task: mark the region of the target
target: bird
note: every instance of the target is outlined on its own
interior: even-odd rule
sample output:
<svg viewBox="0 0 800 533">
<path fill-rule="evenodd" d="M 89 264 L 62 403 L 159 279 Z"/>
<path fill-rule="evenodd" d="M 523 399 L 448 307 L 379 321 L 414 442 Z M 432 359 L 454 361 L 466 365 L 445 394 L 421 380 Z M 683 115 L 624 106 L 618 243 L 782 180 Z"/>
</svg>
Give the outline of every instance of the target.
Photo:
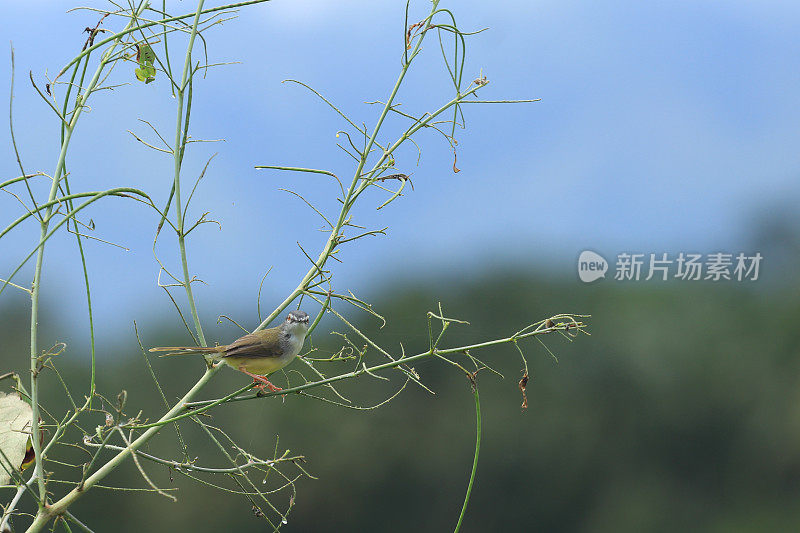
<svg viewBox="0 0 800 533">
<path fill-rule="evenodd" d="M 266 386 L 273 392 L 283 390 L 273 384 L 265 377 L 289 364 L 301 351 L 309 326 L 309 315 L 301 310 L 296 310 L 289 312 L 283 323 L 278 326 L 245 335 L 228 344 L 209 347 L 188 346 L 158 347 L 151 348 L 149 352 L 169 352 L 160 357 L 180 355 L 208 355 L 212 361 L 218 361 L 244 373 L 253 378 L 257 388 L 263 391 Z"/>
</svg>

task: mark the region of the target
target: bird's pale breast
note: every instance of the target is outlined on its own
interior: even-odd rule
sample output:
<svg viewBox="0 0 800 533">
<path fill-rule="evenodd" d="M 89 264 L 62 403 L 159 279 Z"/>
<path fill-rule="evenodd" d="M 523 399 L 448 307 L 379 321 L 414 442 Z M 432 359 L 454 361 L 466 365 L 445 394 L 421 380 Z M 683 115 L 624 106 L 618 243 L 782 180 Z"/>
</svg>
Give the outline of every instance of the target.
<svg viewBox="0 0 800 533">
<path fill-rule="evenodd" d="M 266 375 L 276 371 L 285 366 L 290 362 L 292 358 L 276 357 L 241 357 L 230 356 L 221 360 L 235 369 L 244 369 L 254 374 L 262 375 Z"/>
</svg>

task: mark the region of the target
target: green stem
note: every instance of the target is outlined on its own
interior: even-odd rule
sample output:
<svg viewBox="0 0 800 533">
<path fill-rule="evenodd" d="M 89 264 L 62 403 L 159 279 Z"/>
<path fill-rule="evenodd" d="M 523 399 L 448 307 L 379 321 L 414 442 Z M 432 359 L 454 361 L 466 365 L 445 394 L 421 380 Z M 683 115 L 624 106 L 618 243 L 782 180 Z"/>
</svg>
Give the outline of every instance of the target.
<svg viewBox="0 0 800 533">
<path fill-rule="evenodd" d="M 14 496 L 7 506 L 4 507 L 2 518 L 0 518 L 0 531 L 7 531 L 8 526 L 12 515 L 24 492 L 28 489 L 28 484 L 32 483 L 32 478 L 26 483 L 18 486 Z"/>
<path fill-rule="evenodd" d="M 204 412 L 220 404 L 284 395 L 322 386 L 339 381 L 350 379 L 366 374 L 373 374 L 379 371 L 422 360 L 435 355 L 446 355 L 452 353 L 463 353 L 483 348 L 514 342 L 520 339 L 560 331 L 566 331 L 569 327 L 565 325 L 554 325 L 553 327 L 540 329 L 507 337 L 459 347 L 432 350 L 370 367 L 365 366 L 358 370 L 284 389 L 278 392 L 260 393 L 250 396 L 237 396 L 253 386 L 251 385 L 218 399 L 188 403 L 183 406 L 191 411 L 170 419 L 163 418 L 155 423 L 133 426 L 128 426 L 129 429 L 146 429 L 165 424 Z M 581 322 L 578 326 L 569 326 L 570 328 L 583 327 Z"/>
<path fill-rule="evenodd" d="M 88 47 L 75 57 L 61 69 L 59 75 L 63 73 L 70 67 L 94 50 L 104 46 L 104 45 L 128 34 L 155 25 L 164 25 L 167 23 L 196 16 L 196 13 L 189 13 L 183 15 L 165 18 L 160 20 L 142 23 L 132 28 L 132 21 L 121 31 L 99 41 Z M 250 0 L 248 1 L 234 3 L 216 7 L 201 11 L 201 15 L 219 11 L 230 10 L 249 5 L 262 3 L 270 0 Z M 137 10 L 135 15 L 139 16 L 144 10 L 147 4 L 145 1 Z"/>
<path fill-rule="evenodd" d="M 34 533 L 42 530 L 52 517 L 66 513 L 67 508 L 101 480 L 109 474 L 126 459 L 132 453 L 143 445 L 160 430 L 160 425 L 149 429 L 143 433 L 128 446 L 101 467 L 93 474 L 87 477 L 82 487 L 73 489 L 63 497 L 51 505 L 44 511 L 40 511 L 26 533 Z M 184 396 L 179 402 L 162 417 L 160 421 L 168 420 L 182 410 L 184 403 L 189 402 L 210 380 L 216 374 L 218 368 L 208 368 L 202 377 Z"/>
<path fill-rule="evenodd" d="M 198 338 L 202 346 L 206 346 L 207 344 L 199 318 L 193 293 L 186 252 L 184 224 L 184 214 L 181 207 L 180 173 L 186 140 L 188 136 L 188 123 L 184 124 L 183 109 L 188 84 L 188 98 L 191 99 L 191 78 L 194 74 L 191 70 L 192 52 L 204 0 L 199 0 L 187 48 L 181 82 L 176 94 L 177 102 L 177 114 L 174 153 L 174 185 L 178 240 L 184 280 L 183 282 Z M 189 100 L 187 106 L 192 105 Z"/>
<path fill-rule="evenodd" d="M 35 253 L 39 252 L 43 249 L 46 242 L 58 229 L 72 218 L 78 212 L 100 198 L 111 195 L 115 195 L 121 189 L 113 189 L 113 190 L 101 192 L 96 194 L 90 199 L 68 213 L 65 218 L 56 224 L 54 228 L 49 231 L 43 239 L 40 239 L 39 243 L 23 260 L 11 274 L 0 288 L 0 294 L 4 290 L 5 286 L 9 284 L 11 279 L 18 273 L 23 266 Z M 124 188 L 120 188 L 131 191 L 134 189 Z M 49 223 L 49 219 L 46 221 Z"/>
<path fill-rule="evenodd" d="M 411 64 L 411 60 L 404 62 L 397 80 L 383 108 L 380 116 L 363 151 L 353 178 L 344 198 L 337 222 L 331 230 L 327 241 L 315 264 L 311 267 L 294 290 L 271 314 L 262 321 L 257 330 L 265 327 L 307 288 L 308 283 L 322 270 L 329 257 L 339 243 L 339 234 L 356 197 L 361 192 L 357 187 L 369 154 L 385 119 L 390 110 L 404 78 Z M 410 56 L 413 59 L 419 51 L 427 31 L 423 31 Z M 431 12 L 424 22 L 425 26 L 434 14 L 438 4 L 438 0 L 433 2 Z M 385 152 L 375 167 L 376 168 L 388 156 Z"/>
<path fill-rule="evenodd" d="M 74 219 L 73 224 L 77 243 L 81 260 L 86 292 L 90 338 L 91 369 L 89 399 L 89 406 L 91 406 L 91 402 L 96 390 L 96 347 L 90 284 L 86 259 L 77 219 Z M 73 71 L 65 93 L 62 110 L 62 116 L 67 116 L 69 100 L 76 76 L 82 62 L 77 62 Z M 90 55 L 87 55 L 84 62 L 80 80 L 77 86 L 82 87 L 84 82 L 88 67 Z M 67 195 L 71 194 L 69 180 L 65 171 L 64 182 L 64 187 Z M 65 128 L 64 122 L 62 122 L 61 129 L 61 141 L 63 144 Z M 67 207 L 71 212 L 74 208 L 72 200 L 67 200 Z"/>
<path fill-rule="evenodd" d="M 288 462 L 296 460 L 301 460 L 304 456 L 296 456 L 281 458 L 275 460 L 259 461 L 249 460 L 247 463 L 228 468 L 214 468 L 197 466 L 191 461 L 182 462 L 160 458 L 138 450 L 134 453 L 139 457 L 160 464 L 168 466 L 180 470 L 219 474 L 227 474 L 238 473 L 247 468 L 264 466 L 271 467 L 280 462 Z M 108 444 L 103 447 L 107 450 L 122 451 L 126 450 L 126 447 Z M 88 446 L 100 448 L 101 444 L 93 443 L 87 443 Z"/>
<path fill-rule="evenodd" d="M 180 205 L 180 171 L 182 159 L 182 137 L 184 94 L 191 67 L 191 53 L 204 0 L 199 0 L 187 50 L 181 87 L 178 93 L 178 110 L 175 151 L 175 173 L 174 180 L 176 195 L 176 209 L 178 221 L 178 234 L 184 277 L 184 282 L 198 336 L 205 347 L 206 343 L 200 323 L 192 292 L 186 256 L 183 228 L 183 216 Z M 40 531 L 52 517 L 62 515 L 72 503 L 120 464 L 126 458 L 159 431 L 160 426 L 156 426 L 145 432 L 122 451 L 87 478 L 81 486 L 73 490 L 49 507 L 41 507 L 28 532 Z M 79 106 L 65 132 L 61 155 L 51 190 L 50 201 L 54 200 L 60 175 L 63 168 L 67 145 L 82 107 Z M 182 400 L 161 418 L 170 418 L 183 409 L 183 403 L 190 401 L 199 390 L 212 378 L 218 369 L 208 368 L 203 376 L 187 393 Z M 38 477 L 42 499 L 46 493 L 41 472 L 40 454 L 37 449 L 37 459 Z M 85 94 L 88 95 L 99 77 L 100 71 L 104 65 L 103 60 Z M 39 361 L 35 356 L 35 335 L 32 331 L 32 370 Z M 37 273 L 41 271 L 41 260 L 43 247 L 41 247 L 37 259 Z M 38 302 L 38 284 L 34 284 L 36 297 L 33 308 Z M 48 232 L 44 226 L 41 239 L 43 242 Z M 52 210 L 50 205 L 45 220 L 49 222 L 49 217 Z M 35 394 L 35 372 L 31 382 Z M 32 417 L 38 422 L 38 409 Z M 113 47 L 104 55 L 104 60 L 108 56 Z M 137 15 L 145 8 L 143 3 Z M 37 398 L 33 397 L 34 410 Z"/>
<path fill-rule="evenodd" d="M 44 253 L 44 243 L 47 237 L 50 218 L 53 208 L 49 206 L 40 224 L 40 245 L 38 249 L 31 294 L 30 358 L 32 422 L 31 427 L 32 443 L 35 454 L 35 464 L 33 474 L 38 486 L 39 498 L 39 510 L 37 514 L 37 518 L 43 515 L 43 511 L 46 507 L 47 492 L 43 471 L 43 459 L 41 451 L 38 394 L 39 352 L 38 343 L 39 301 Z M 108 58 L 117 45 L 116 41 L 104 55 L 83 97 L 84 102 L 78 105 L 68 125 L 65 129 L 49 195 L 47 200 L 52 202 L 55 198 L 58 190 L 58 186 L 64 169 L 67 151 L 72 134 L 83 109 L 83 104 L 96 85 Z M 145 6 L 144 1 L 139 9 L 143 10 Z"/>
<path fill-rule="evenodd" d="M 481 439 L 482 429 L 481 415 L 479 395 L 477 385 L 474 380 L 474 375 L 470 377 L 475 401 L 476 411 L 476 440 L 473 464 L 467 489 L 461 512 L 456 526 L 453 533 L 458 533 L 461 527 L 467 508 L 473 486 L 478 464 Z"/>
<path fill-rule="evenodd" d="M 125 193 L 129 193 L 136 194 L 145 198 L 149 199 L 148 195 L 142 191 L 138 189 L 126 187 L 120 187 L 103 191 L 89 191 L 81 193 L 70 194 L 57 198 L 48 201 L 39 206 L 37 210 L 47 209 L 65 202 L 71 202 L 71 200 L 79 198 L 94 197 L 92 202 L 102 197 L 110 195 L 117 196 L 126 196 Z M 0 239 L 11 230 L 32 215 L 32 213 L 26 213 L 7 226 L 0 234 Z M 81 209 L 71 209 L 66 216 L 67 220 L 75 213 Z M 49 223 L 51 217 L 44 217 L 45 222 Z M 46 211 L 50 212 L 53 210 L 49 209 Z M 88 204 L 82 204 L 82 207 Z"/>
</svg>

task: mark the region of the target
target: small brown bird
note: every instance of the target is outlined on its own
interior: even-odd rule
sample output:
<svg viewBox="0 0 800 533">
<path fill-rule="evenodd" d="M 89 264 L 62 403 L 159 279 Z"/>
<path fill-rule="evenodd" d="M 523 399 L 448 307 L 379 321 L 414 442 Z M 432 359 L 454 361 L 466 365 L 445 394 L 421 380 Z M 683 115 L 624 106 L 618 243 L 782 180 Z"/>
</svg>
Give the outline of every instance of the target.
<svg viewBox="0 0 800 533">
<path fill-rule="evenodd" d="M 309 327 L 309 315 L 302 311 L 297 310 L 289 313 L 282 325 L 242 336 L 230 344 L 212 347 L 152 347 L 149 352 L 170 352 L 161 356 L 208 354 L 212 360 L 221 362 L 252 377 L 262 391 L 266 386 L 272 391 L 282 390 L 267 380 L 266 376 L 286 366 L 299 354 Z"/>
</svg>

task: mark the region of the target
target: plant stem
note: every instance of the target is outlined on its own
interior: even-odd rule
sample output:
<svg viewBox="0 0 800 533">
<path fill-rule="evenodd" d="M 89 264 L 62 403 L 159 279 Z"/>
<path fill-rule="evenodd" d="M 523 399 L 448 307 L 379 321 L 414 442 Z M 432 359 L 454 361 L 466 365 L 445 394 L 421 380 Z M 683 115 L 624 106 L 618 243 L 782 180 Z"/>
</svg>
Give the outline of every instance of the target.
<svg viewBox="0 0 800 533">
<path fill-rule="evenodd" d="M 174 181 L 176 197 L 176 210 L 178 222 L 178 237 L 184 276 L 184 283 L 198 337 L 204 347 L 206 344 L 192 292 L 185 247 L 185 236 L 183 232 L 183 215 L 180 205 L 180 173 L 183 153 L 182 144 L 184 94 L 191 75 L 191 54 L 204 1 L 199 0 L 188 44 L 181 85 L 177 94 L 178 106 L 174 163 Z M 114 469 L 123 460 L 160 430 L 160 426 L 156 426 L 145 432 L 92 475 L 88 477 L 82 485 L 72 491 L 48 508 L 41 506 L 34 521 L 28 529 L 31 533 L 40 530 L 52 517 L 62 515 L 71 503 Z M 184 398 L 165 414 L 163 418 L 169 418 L 183 409 L 182 405 L 190 400 L 216 373 L 217 368 L 207 368 L 205 374 L 187 393 Z M 76 111 L 70 124 L 66 129 L 58 168 L 63 170 L 63 161 L 68 143 L 81 109 L 80 106 Z M 43 501 L 46 493 L 41 472 L 40 454 L 38 452 L 36 466 L 39 470 L 40 495 Z M 50 201 L 55 198 L 60 170 L 56 171 L 51 192 Z M 35 356 L 35 333 L 32 331 L 32 366 L 34 370 L 38 360 Z M 94 86 L 104 63 L 102 61 L 87 91 L 87 95 Z M 37 260 L 37 272 L 41 271 L 41 260 L 43 248 L 41 246 Z M 136 14 L 140 14 L 146 5 L 144 1 Z M 48 229 L 44 226 L 41 239 L 45 238 Z M 35 372 L 32 378 L 33 395 L 35 390 Z M 48 207 L 47 220 L 53 207 Z M 38 420 L 38 410 L 34 414 L 34 420 Z M 36 398 L 33 397 L 34 409 L 36 409 Z M 108 56 L 113 47 L 104 56 L 104 60 Z M 34 290 L 38 289 L 38 284 L 34 284 Z M 129 26 L 134 23 L 132 18 Z"/>
<path fill-rule="evenodd" d="M 142 429 L 173 422 L 177 420 L 198 414 L 220 404 L 276 396 L 280 396 L 313 388 L 348 379 L 354 378 L 364 374 L 373 374 L 377 372 L 428 358 L 435 355 L 445 355 L 453 353 L 463 353 L 473 350 L 515 342 L 520 339 L 553 332 L 566 330 L 568 326 L 556 325 L 551 327 L 514 335 L 507 337 L 458 347 L 443 349 L 435 349 L 370 367 L 365 366 L 360 369 L 312 382 L 281 390 L 277 392 L 261 393 L 251 396 L 240 397 L 238 391 L 214 400 L 208 400 L 186 404 L 184 407 L 192 409 L 192 411 L 180 415 L 173 419 L 162 419 L 153 423 L 134 426 L 135 429 Z M 582 323 L 578 323 L 578 327 L 584 327 Z"/>
<path fill-rule="evenodd" d="M 478 464 L 482 430 L 481 418 L 480 401 L 477 385 L 474 380 L 474 375 L 470 378 L 474 395 L 476 410 L 476 440 L 473 464 L 467 489 L 461 512 L 456 526 L 453 533 L 458 533 L 461 527 L 467 508 L 473 486 Z"/>
<path fill-rule="evenodd" d="M 110 473 L 133 452 L 139 448 L 161 429 L 159 425 L 147 430 L 124 449 L 102 466 L 93 474 L 86 478 L 81 489 L 77 488 L 73 489 L 63 497 L 51 505 L 45 510 L 38 513 L 34 521 L 28 529 L 26 533 L 34 533 L 42 530 L 51 518 L 63 514 L 71 505 L 91 488 Z M 189 402 L 210 380 L 217 373 L 218 368 L 208 368 L 200 379 L 184 396 L 179 402 L 162 417 L 160 421 L 168 420 L 180 412 L 183 408 L 184 403 Z"/>
<path fill-rule="evenodd" d="M 70 67 L 94 50 L 101 47 L 130 33 L 157 25 L 162 25 L 194 16 L 194 12 L 182 15 L 169 17 L 155 21 L 145 22 L 140 23 L 136 26 L 132 28 L 133 18 L 123 30 L 103 39 L 99 40 L 92 45 L 86 48 L 63 67 L 60 73 L 64 72 Z M 265 2 L 270 0 L 247 0 L 249 1 L 240 2 L 219 6 L 202 11 L 201 14 L 206 14 L 221 11 L 235 9 L 246 6 Z M 139 16 L 147 6 L 147 2 L 143 2 L 139 9 L 138 8 L 134 16 Z"/>
<path fill-rule="evenodd" d="M 174 159 L 174 185 L 178 240 L 184 279 L 183 283 L 186 291 L 191 313 L 198 338 L 202 346 L 206 346 L 207 344 L 199 318 L 193 293 L 186 252 L 184 225 L 185 214 L 182 212 L 181 205 L 180 173 L 186 140 L 188 136 L 188 122 L 184 125 L 183 109 L 188 85 L 188 98 L 191 99 L 191 78 L 193 74 L 191 66 L 192 51 L 203 6 L 205 0 L 199 0 L 187 48 L 181 82 L 176 94 L 177 102 L 177 112 L 175 142 L 173 151 Z M 188 105 L 192 105 L 189 100 Z"/>
<path fill-rule="evenodd" d="M 331 230 L 327 241 L 315 264 L 311 267 L 295 289 L 287 297 L 256 329 L 259 330 L 265 327 L 297 297 L 306 289 L 308 284 L 322 269 L 339 242 L 339 234 L 356 197 L 360 191 L 356 188 L 362 176 L 362 171 L 384 121 L 390 110 L 404 78 L 411 64 L 411 60 L 404 62 L 401 71 L 383 108 L 381 114 L 363 151 L 353 178 L 345 196 L 336 224 Z M 413 51 L 410 55 L 412 59 L 418 52 L 426 33 L 423 31 Z M 426 25 L 437 9 L 438 0 L 434 0 L 431 11 L 423 23 Z M 370 174 L 382 163 L 390 152 L 386 152 L 378 161 Z"/>
<path fill-rule="evenodd" d="M 12 515 L 23 493 L 27 490 L 29 485 L 34 481 L 32 477 L 28 482 L 17 487 L 17 491 L 9 504 L 4 508 L 4 512 L 0 521 L 0 532 L 5 531 L 10 521 Z"/>
<path fill-rule="evenodd" d="M 47 207 L 45 214 L 40 223 L 40 244 L 38 249 L 31 294 L 30 362 L 31 378 L 31 401 L 32 411 L 31 440 L 35 455 L 35 464 L 32 478 L 38 483 L 39 501 L 39 510 L 37 518 L 41 515 L 46 505 L 47 492 L 43 472 L 43 461 L 40 434 L 38 394 L 39 352 L 38 343 L 39 301 L 44 253 L 49 224 L 53 209 L 52 205 Z M 69 123 L 65 128 L 61 147 L 48 198 L 49 203 L 55 199 L 64 169 L 67 151 L 72 134 L 83 109 L 83 104 L 96 86 L 108 59 L 119 42 L 115 41 L 107 50 L 85 92 L 77 106 Z M 139 9 L 143 10 L 147 2 L 142 2 Z"/>
</svg>

